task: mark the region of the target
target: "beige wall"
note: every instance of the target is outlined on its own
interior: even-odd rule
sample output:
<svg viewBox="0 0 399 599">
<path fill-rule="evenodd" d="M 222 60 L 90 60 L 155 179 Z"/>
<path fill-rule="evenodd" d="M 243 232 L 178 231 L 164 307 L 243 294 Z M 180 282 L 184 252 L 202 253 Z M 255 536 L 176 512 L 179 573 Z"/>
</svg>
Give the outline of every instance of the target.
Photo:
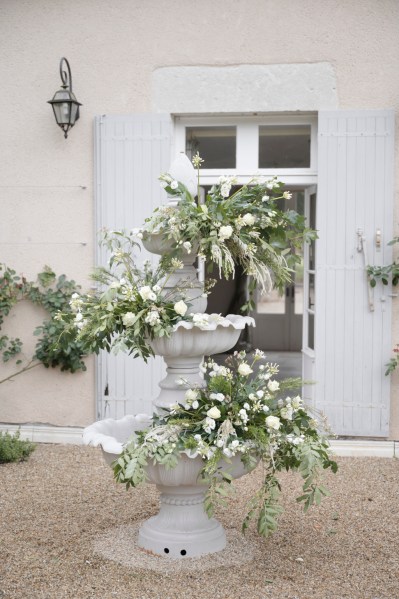
<svg viewBox="0 0 399 599">
<path fill-rule="evenodd" d="M 329 63 L 335 71 L 339 108 L 394 108 L 399 113 L 399 42 L 398 38 L 399 4 L 396 0 L 240 0 L 177 0 L 159 1 L 107 0 L 3 0 L 0 4 L 0 113 L 1 117 L 0 260 L 32 277 L 46 264 L 84 284 L 93 262 L 93 118 L 96 114 L 144 112 L 153 110 L 152 77 L 155 70 L 167 66 L 308 63 Z M 92 421 L 94 412 L 94 374 L 92 360 L 87 374 L 62 375 L 39 368 L 17 381 L 0 385 L 0 422 L 45 422 L 68 425 L 82 425 Z M 55 123 L 47 102 L 59 86 L 58 63 L 63 54 L 70 60 L 76 97 L 83 103 L 81 118 L 66 141 Z M 399 437 L 399 375 L 395 373 L 392 397 L 392 436 Z M 39 315 L 23 308 L 14 314 L 23 330 L 33 330 L 32 321 Z M 398 300 L 395 300 L 394 339 L 399 340 Z M 396 178 L 396 197 L 398 206 L 399 169 Z"/>
</svg>

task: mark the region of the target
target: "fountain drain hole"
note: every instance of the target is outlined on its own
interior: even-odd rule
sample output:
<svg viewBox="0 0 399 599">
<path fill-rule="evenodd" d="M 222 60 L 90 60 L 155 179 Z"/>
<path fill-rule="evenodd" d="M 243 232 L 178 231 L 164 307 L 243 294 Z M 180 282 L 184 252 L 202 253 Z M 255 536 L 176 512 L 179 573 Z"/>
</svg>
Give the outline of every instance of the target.
<svg viewBox="0 0 399 599">
<path fill-rule="evenodd" d="M 183 556 L 185 556 L 187 552 L 184 548 L 183 550 L 180 551 L 180 554 Z"/>
<path fill-rule="evenodd" d="M 169 548 L 164 548 L 164 551 L 166 554 L 169 553 Z"/>
</svg>

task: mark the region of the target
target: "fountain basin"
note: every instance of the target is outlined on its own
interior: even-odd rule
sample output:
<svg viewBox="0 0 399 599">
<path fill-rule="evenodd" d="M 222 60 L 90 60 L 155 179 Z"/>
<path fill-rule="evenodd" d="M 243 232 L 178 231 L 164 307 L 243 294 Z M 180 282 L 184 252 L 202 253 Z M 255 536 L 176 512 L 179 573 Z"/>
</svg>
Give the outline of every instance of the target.
<svg viewBox="0 0 399 599">
<path fill-rule="evenodd" d="M 155 483 L 160 493 L 160 508 L 159 513 L 147 520 L 140 528 L 138 542 L 139 546 L 158 555 L 166 555 L 171 558 L 180 559 L 187 557 L 194 557 L 223 550 L 226 545 L 226 537 L 224 529 L 215 518 L 208 518 L 204 508 L 204 499 L 209 485 L 200 475 L 205 460 L 198 455 L 192 455 L 188 452 L 182 452 L 176 468 L 169 469 L 161 465 L 149 463 L 146 468 L 149 482 Z M 123 450 L 123 444 L 138 431 L 144 430 L 151 424 L 151 418 L 143 414 L 135 416 L 127 416 L 119 420 L 109 419 L 98 421 L 84 430 L 83 440 L 87 445 L 101 446 L 105 461 L 111 466 Z M 229 461 L 220 460 L 220 469 L 228 472 L 235 478 L 239 478 L 249 472 L 242 463 L 238 454 Z"/>
</svg>

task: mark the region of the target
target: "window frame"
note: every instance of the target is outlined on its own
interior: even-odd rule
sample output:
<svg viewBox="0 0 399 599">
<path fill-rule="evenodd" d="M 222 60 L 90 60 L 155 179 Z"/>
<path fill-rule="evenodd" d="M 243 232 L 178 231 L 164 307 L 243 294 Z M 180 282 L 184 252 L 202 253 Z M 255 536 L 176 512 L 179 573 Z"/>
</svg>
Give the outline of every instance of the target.
<svg viewBox="0 0 399 599">
<path fill-rule="evenodd" d="M 228 169 L 223 169 L 223 174 L 227 176 L 235 176 L 240 184 L 246 183 L 255 175 L 276 176 L 287 185 L 307 186 L 317 182 L 317 114 L 311 114 L 291 115 L 284 114 L 280 115 L 258 115 L 244 116 L 224 115 L 200 116 L 174 115 L 174 151 L 175 155 L 186 150 L 186 127 L 197 127 L 202 126 L 206 127 L 235 126 L 237 131 L 236 146 L 236 168 Z M 258 168 L 259 152 L 259 127 L 264 125 L 282 126 L 297 125 L 309 125 L 311 129 L 310 168 Z M 201 170 L 201 180 L 204 185 L 211 185 L 217 181 L 221 174 L 220 169 L 207 169 L 205 164 Z"/>
</svg>

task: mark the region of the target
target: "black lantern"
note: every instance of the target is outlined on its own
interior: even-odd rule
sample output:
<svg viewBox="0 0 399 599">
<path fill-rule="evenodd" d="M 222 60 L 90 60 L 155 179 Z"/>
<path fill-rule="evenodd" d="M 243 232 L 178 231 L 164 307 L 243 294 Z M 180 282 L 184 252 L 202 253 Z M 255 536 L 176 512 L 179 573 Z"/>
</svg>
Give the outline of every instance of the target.
<svg viewBox="0 0 399 599">
<path fill-rule="evenodd" d="M 54 95 L 53 99 L 47 102 L 52 105 L 55 118 L 57 123 L 64 132 L 64 137 L 67 138 L 68 132 L 79 118 L 79 108 L 82 104 L 77 101 L 72 89 L 72 80 L 70 66 L 68 60 L 63 56 L 60 62 L 60 75 L 62 83 L 61 87 Z M 64 61 L 65 62 L 68 72 L 62 69 Z"/>
</svg>

